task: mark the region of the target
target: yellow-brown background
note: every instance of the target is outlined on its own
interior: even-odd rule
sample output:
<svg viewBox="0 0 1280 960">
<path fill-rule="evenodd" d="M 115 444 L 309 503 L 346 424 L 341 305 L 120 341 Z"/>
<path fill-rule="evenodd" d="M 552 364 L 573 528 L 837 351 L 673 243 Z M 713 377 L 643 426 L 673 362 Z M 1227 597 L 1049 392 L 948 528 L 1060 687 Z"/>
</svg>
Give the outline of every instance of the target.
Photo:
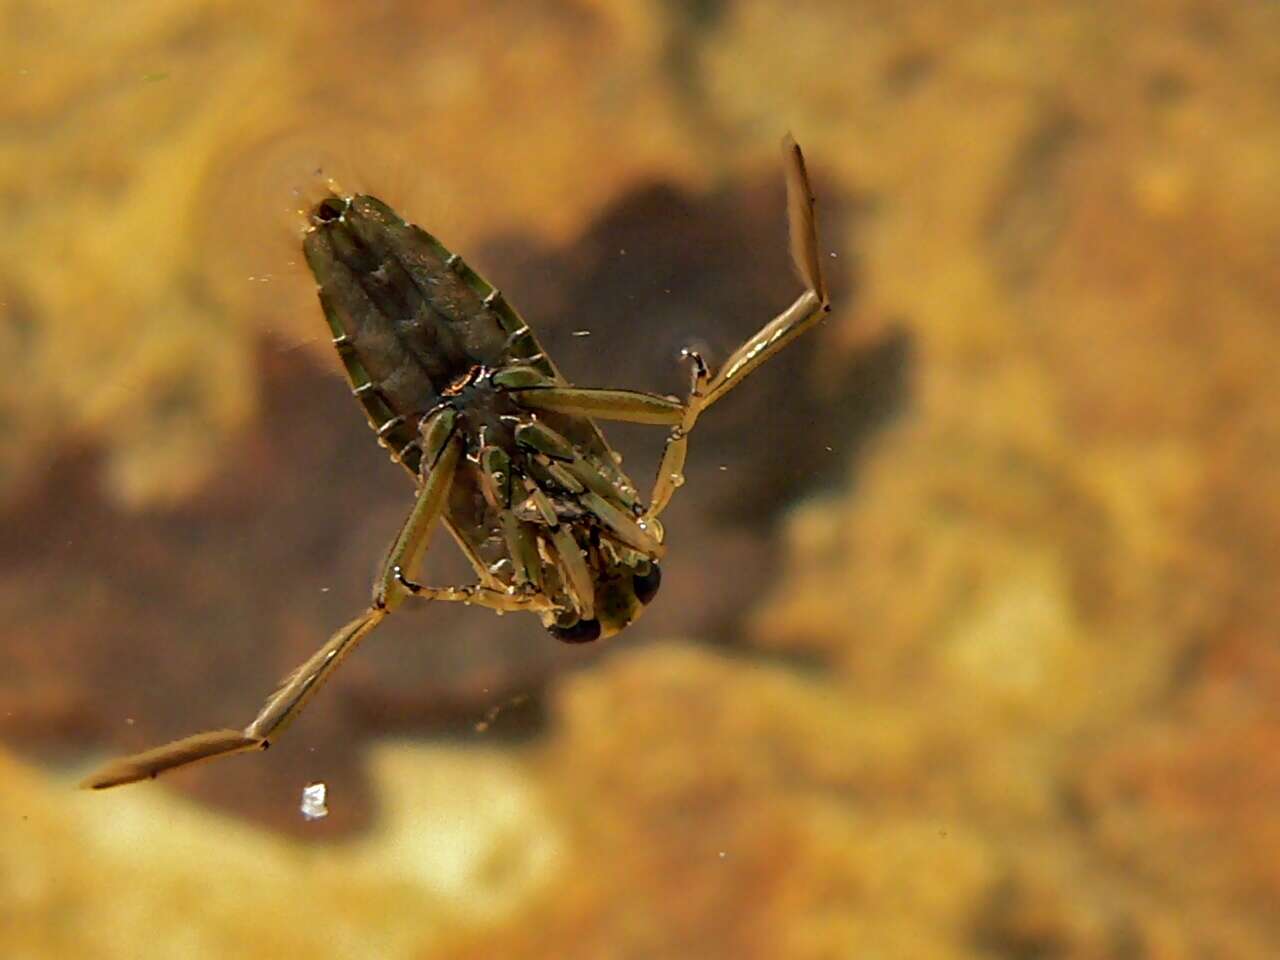
<svg viewBox="0 0 1280 960">
<path fill-rule="evenodd" d="M 1191 958 L 1280 956 L 1280 295 L 1280 7 L 1256 0 L 1019 3 L 792 0 L 124 4 L 0 3 L 0 359 L 0 953 L 36 957 L 584 957 Z M 671 522 L 672 559 L 655 609 L 606 654 L 560 649 L 527 618 L 427 609 L 376 636 L 272 754 L 229 761 L 108 795 L 75 793 L 75 775 L 100 755 L 247 718 L 271 683 L 363 603 L 371 569 L 411 495 L 343 393 L 296 249 L 299 206 L 323 178 L 381 194 L 472 260 L 523 309 L 575 380 L 677 390 L 677 349 L 696 341 L 718 357 L 795 292 L 785 264 L 777 141 L 790 128 L 810 154 L 837 309 L 826 325 L 709 415 Z M 295 805 L 308 779 L 330 783 L 332 817 L 305 825 Z M 628 464 L 647 477 L 653 446 L 628 430 Z M 458 574 L 442 539 L 434 574 Z"/>
</svg>

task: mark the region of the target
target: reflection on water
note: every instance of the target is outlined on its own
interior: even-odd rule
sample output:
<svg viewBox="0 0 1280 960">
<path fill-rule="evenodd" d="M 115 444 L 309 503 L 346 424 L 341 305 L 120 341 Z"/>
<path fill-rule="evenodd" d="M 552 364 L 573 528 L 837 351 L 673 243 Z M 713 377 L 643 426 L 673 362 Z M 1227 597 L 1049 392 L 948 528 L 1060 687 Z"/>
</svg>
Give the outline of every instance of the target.
<svg viewBox="0 0 1280 960">
<path fill-rule="evenodd" d="M 1 170 L 10 227 L 0 235 L 0 427 L 0 735 L 0 941 L 7 956 L 500 956 L 1272 957 L 1280 946 L 1269 907 L 1280 895 L 1280 658 L 1276 657 L 1280 410 L 1269 384 L 1280 357 L 1278 9 L 1210 0 L 986 5 L 980 17 L 954 4 L 549 2 L 533 5 L 143 4 L 116 18 L 8 3 Z M 363 604 L 369 575 L 411 494 L 344 395 L 296 252 L 296 208 L 319 176 L 382 194 L 463 251 L 529 316 L 570 375 L 583 382 L 680 390 L 673 354 L 692 341 L 721 356 L 789 296 L 776 143 L 791 128 L 808 149 L 838 309 L 826 325 L 707 416 L 669 524 L 672 555 L 655 609 L 606 651 L 553 647 L 532 618 L 429 609 L 375 638 L 276 749 L 101 796 L 69 788 L 95 756 L 250 717 L 271 683 Z M 653 439 L 621 432 L 631 472 L 647 475 Z M 329 816 L 306 820 L 302 789 L 322 781 Z M 466 575 L 442 548 L 428 572 L 438 580 Z"/>
</svg>

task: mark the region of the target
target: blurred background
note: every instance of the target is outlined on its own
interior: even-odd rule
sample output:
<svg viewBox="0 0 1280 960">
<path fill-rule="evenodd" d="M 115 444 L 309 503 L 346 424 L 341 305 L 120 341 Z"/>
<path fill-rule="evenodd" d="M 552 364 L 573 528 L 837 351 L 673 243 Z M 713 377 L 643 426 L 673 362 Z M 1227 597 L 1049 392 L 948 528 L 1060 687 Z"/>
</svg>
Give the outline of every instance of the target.
<svg viewBox="0 0 1280 960">
<path fill-rule="evenodd" d="M 1252 0 L 957 2 L 953 0 L 594 0 L 97 4 L 0 1 L 0 360 L 0 947 L 4 957 L 749 958 L 1266 958 L 1280 955 L 1280 313 L 1280 5 Z M 378 194 L 462 253 L 521 310 L 569 377 L 579 383 L 679 392 L 681 346 L 721 358 L 799 292 L 786 257 L 780 138 L 789 129 L 808 151 L 835 311 L 824 325 L 765 367 L 698 425 L 686 484 L 669 513 L 664 588 L 645 618 L 616 640 L 586 650 L 555 644 L 533 618 L 438 607 L 404 612 L 368 642 L 273 750 L 100 795 L 73 789 L 96 761 L 195 731 L 247 722 L 274 683 L 366 604 L 371 575 L 413 496 L 347 394 L 299 254 L 300 208 L 324 180 Z M 662 431 L 611 430 L 642 488 L 651 478 Z M 438 535 L 429 579 L 467 578 L 451 542 Z M 330 816 L 308 822 L 298 803 L 308 782 L 328 784 Z"/>
</svg>

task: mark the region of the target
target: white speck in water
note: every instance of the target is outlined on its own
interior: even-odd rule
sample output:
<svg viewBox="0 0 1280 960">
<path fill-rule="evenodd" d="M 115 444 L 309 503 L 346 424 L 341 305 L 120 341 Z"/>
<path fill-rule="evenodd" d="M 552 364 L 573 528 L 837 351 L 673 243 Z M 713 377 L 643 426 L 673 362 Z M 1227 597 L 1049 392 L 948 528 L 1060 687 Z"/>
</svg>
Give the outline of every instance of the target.
<svg viewBox="0 0 1280 960">
<path fill-rule="evenodd" d="M 833 447 L 828 445 L 829 446 L 825 446 L 825 450 L 828 452 L 833 452 Z"/>
<path fill-rule="evenodd" d="M 838 258 L 838 254 L 836 252 L 832 251 L 829 255 L 832 259 L 834 259 Z"/>
<path fill-rule="evenodd" d="M 329 592 L 331 588 L 327 586 L 320 588 L 320 592 L 325 593 Z"/>
<path fill-rule="evenodd" d="M 124 719 L 126 724 L 131 726 L 136 723 L 135 719 L 131 717 L 128 717 Z"/>
<path fill-rule="evenodd" d="M 728 852 L 724 851 L 720 851 L 719 854 L 719 858 L 721 859 L 725 859 Z"/>
<path fill-rule="evenodd" d="M 727 471 L 727 465 L 719 465 L 718 469 L 723 472 L 723 471 Z"/>
<path fill-rule="evenodd" d="M 572 336 L 577 337 L 585 337 L 590 336 L 591 332 L 592 331 L 584 329 L 582 330 L 578 330 L 572 331 Z"/>
<path fill-rule="evenodd" d="M 307 784 L 303 790 L 300 808 L 302 815 L 308 820 L 314 820 L 326 817 L 329 812 L 326 805 L 326 785 L 322 782 Z"/>
</svg>

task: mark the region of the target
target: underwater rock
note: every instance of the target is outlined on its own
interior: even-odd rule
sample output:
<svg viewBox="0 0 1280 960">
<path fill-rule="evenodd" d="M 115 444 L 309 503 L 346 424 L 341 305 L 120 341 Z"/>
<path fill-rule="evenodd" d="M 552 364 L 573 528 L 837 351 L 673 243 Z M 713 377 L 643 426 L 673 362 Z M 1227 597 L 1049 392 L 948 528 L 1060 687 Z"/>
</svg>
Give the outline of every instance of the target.
<svg viewBox="0 0 1280 960">
<path fill-rule="evenodd" d="M 506 752 L 388 745 L 374 752 L 371 773 L 384 810 L 377 827 L 355 842 L 302 845 L 153 789 L 96 793 L 75 790 L 70 778 L 50 777 L 0 754 L 0 816 L 8 826 L 0 838 L 0 941 L 12 956 L 130 958 L 179 954 L 186 958 L 277 955 L 329 957 L 369 951 L 383 958 L 418 958 L 461 929 L 500 923 L 556 874 L 563 835 L 526 765 Z M 296 816 L 296 792 L 275 798 Z"/>
</svg>

